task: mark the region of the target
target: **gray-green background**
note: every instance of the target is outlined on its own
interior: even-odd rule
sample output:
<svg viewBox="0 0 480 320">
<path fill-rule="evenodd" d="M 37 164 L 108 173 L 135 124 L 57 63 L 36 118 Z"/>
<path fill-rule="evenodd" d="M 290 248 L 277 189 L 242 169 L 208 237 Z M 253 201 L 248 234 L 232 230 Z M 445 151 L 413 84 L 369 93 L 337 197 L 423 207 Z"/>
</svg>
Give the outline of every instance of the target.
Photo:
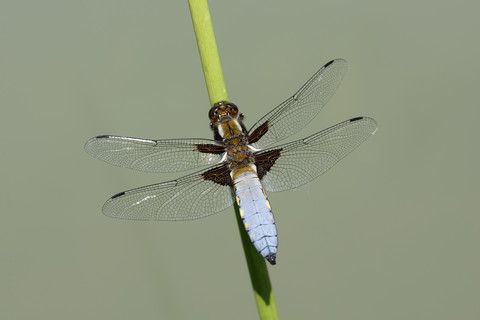
<svg viewBox="0 0 480 320">
<path fill-rule="evenodd" d="M 480 221 L 477 202 L 480 195 L 479 146 L 479 36 L 478 1 L 248 1 L 210 1 L 210 6 L 230 99 L 242 109 L 247 127 L 294 92 L 322 65 L 333 58 L 346 58 L 350 70 L 328 106 L 307 128 L 293 138 L 301 138 L 353 116 L 371 116 L 377 120 L 380 131 L 325 175 L 298 190 L 268 195 L 276 215 L 280 243 L 277 267 L 269 267 L 281 319 L 480 319 Z M 177 174 L 148 174 L 110 166 L 87 155 L 82 147 L 88 138 L 102 133 L 150 138 L 211 137 L 207 116 L 209 105 L 188 8 L 186 1 L 0 1 L 0 95 L 1 99 L 0 172 L 0 319 L 255 319 L 257 314 L 232 208 L 203 220 L 176 223 L 120 221 L 102 216 L 100 207 L 109 196 L 120 191 L 181 176 Z"/>
</svg>

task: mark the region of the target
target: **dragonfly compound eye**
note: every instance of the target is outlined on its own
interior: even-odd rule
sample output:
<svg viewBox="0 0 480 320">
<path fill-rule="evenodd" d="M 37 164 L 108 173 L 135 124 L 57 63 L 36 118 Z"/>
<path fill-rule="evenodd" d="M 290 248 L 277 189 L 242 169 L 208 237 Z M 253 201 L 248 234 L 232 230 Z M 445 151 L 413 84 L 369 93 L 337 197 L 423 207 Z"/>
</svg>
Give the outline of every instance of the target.
<svg viewBox="0 0 480 320">
<path fill-rule="evenodd" d="M 229 102 L 225 105 L 228 107 L 230 116 L 232 117 L 236 117 L 238 114 L 238 107 L 233 103 Z"/>
<path fill-rule="evenodd" d="M 238 109 L 235 104 L 225 101 L 221 101 L 216 103 L 215 103 L 209 112 L 209 117 L 212 123 L 213 122 L 217 122 L 219 119 L 228 115 L 232 117 L 235 117 L 238 113 Z"/>
<path fill-rule="evenodd" d="M 209 111 L 208 115 L 211 122 L 216 122 L 218 120 L 218 116 L 217 112 L 219 107 L 215 104 Z"/>
</svg>

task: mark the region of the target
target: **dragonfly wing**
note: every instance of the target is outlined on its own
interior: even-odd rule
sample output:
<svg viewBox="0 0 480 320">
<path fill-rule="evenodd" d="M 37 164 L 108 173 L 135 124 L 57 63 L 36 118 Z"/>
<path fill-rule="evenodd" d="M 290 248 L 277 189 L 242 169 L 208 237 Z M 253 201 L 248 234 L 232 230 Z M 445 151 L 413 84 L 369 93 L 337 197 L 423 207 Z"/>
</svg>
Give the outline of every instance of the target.
<svg viewBox="0 0 480 320">
<path fill-rule="evenodd" d="M 274 143 L 282 140 L 292 135 L 297 132 L 309 123 L 321 110 L 331 97 L 340 83 L 347 70 L 347 62 L 342 59 L 337 59 L 329 62 L 319 70 L 292 96 L 263 117 L 250 129 L 249 134 L 250 145 L 258 149 L 262 149 Z"/>
<path fill-rule="evenodd" d="M 97 158 L 111 164 L 132 169 L 149 172 L 170 172 L 183 171 L 203 166 L 211 165 L 219 163 L 222 159 L 224 151 L 224 146 L 213 140 L 203 139 L 177 139 L 155 140 L 144 139 L 107 135 L 91 138 L 85 145 L 85 149 L 88 153 Z"/>
<path fill-rule="evenodd" d="M 234 200 L 229 171 L 226 165 L 213 167 L 207 171 L 203 171 L 191 174 L 175 180 L 143 187 L 119 193 L 110 198 L 104 205 L 102 211 L 107 216 L 123 219 L 140 220 L 189 220 L 201 218 L 219 212 L 232 205 Z"/>
<path fill-rule="evenodd" d="M 295 188 L 307 183 L 316 178 L 328 170 L 357 147 L 369 137 L 377 131 L 377 125 L 374 119 L 364 117 L 360 117 L 345 121 L 317 133 L 309 137 L 289 143 L 273 148 L 261 151 L 255 154 L 258 172 L 265 190 L 274 192 L 287 190 Z"/>
</svg>

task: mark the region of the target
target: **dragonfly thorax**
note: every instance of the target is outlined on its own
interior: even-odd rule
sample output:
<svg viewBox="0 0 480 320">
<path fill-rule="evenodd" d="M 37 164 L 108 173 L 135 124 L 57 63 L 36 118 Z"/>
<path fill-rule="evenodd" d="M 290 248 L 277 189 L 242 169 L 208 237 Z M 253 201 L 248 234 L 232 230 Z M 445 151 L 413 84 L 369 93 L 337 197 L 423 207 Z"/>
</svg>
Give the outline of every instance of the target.
<svg viewBox="0 0 480 320">
<path fill-rule="evenodd" d="M 229 144 L 235 144 L 233 140 L 237 137 L 242 135 L 246 135 L 247 131 L 242 121 L 244 116 L 238 112 L 238 107 L 234 104 L 230 102 L 223 101 L 217 103 L 211 108 L 209 112 L 210 124 L 211 129 L 214 131 L 214 139 L 218 141 L 222 141 L 228 144 L 226 140 L 230 139 L 233 141 Z"/>
</svg>

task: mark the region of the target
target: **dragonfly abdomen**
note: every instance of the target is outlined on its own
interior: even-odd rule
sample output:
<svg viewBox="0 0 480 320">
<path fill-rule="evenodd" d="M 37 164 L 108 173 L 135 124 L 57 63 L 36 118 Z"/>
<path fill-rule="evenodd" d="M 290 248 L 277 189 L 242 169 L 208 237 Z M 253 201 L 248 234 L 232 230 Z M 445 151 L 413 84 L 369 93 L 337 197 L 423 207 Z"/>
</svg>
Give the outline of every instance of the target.
<svg viewBox="0 0 480 320">
<path fill-rule="evenodd" d="M 257 175 L 253 170 L 246 170 L 234 177 L 234 188 L 236 195 L 236 200 L 239 207 L 241 217 L 245 228 L 249 236 L 257 251 L 271 263 L 272 265 L 276 263 L 276 258 L 278 243 L 276 226 L 270 204 L 267 198 Z"/>
</svg>

